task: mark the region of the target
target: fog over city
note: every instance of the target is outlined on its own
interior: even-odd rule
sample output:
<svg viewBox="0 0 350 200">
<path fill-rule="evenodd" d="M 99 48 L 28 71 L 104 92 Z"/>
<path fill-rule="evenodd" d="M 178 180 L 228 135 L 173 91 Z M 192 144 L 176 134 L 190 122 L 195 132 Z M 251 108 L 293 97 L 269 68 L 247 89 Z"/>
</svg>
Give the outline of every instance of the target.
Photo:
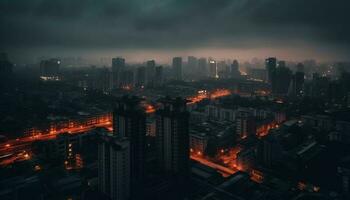
<svg viewBox="0 0 350 200">
<path fill-rule="evenodd" d="M 62 0 L 58 1 L 42 0 L 2 0 L 0 4 L 0 21 L 2 25 L 0 35 L 1 51 L 7 51 L 10 57 L 19 62 L 32 61 L 39 56 L 62 56 L 71 55 L 82 56 L 92 60 L 97 60 L 103 56 L 109 56 L 122 55 L 130 61 L 139 62 L 151 58 L 157 59 L 161 62 L 170 62 L 172 55 L 186 56 L 193 55 L 206 57 L 210 56 L 220 59 L 234 56 L 239 59 L 248 60 L 254 57 L 264 58 L 270 54 L 288 60 L 299 60 L 312 58 L 323 61 L 328 60 L 346 60 L 349 53 L 350 39 L 350 29 L 348 25 L 349 13 L 349 2 L 345 0 L 337 0 L 333 1 L 319 0 L 218 0 L 214 1 L 204 0 L 99 0 Z"/>
<path fill-rule="evenodd" d="M 350 0 L 0 0 L 0 200 L 264 200 L 350 200 Z"/>
</svg>

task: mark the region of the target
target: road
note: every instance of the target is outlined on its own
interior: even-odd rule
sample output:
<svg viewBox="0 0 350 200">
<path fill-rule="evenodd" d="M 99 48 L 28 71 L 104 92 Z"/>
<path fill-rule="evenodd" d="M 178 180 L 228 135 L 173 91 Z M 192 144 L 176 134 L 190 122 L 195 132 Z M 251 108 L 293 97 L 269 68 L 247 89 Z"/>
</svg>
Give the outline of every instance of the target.
<svg viewBox="0 0 350 200">
<path fill-rule="evenodd" d="M 229 168 L 218 164 L 210 161 L 202 157 L 191 155 L 190 159 L 191 158 L 193 160 L 200 162 L 200 163 L 217 170 L 220 173 L 225 177 L 227 177 L 237 172 L 238 170 L 233 168 Z"/>
<path fill-rule="evenodd" d="M 30 157 L 31 144 L 35 141 L 39 141 L 55 139 L 58 135 L 64 133 L 73 134 L 77 134 L 89 131 L 97 127 L 104 127 L 110 129 L 112 128 L 112 121 L 105 121 L 98 124 L 91 125 L 87 126 L 81 126 L 62 129 L 58 131 L 54 131 L 48 134 L 40 134 L 33 136 L 28 136 L 10 140 L 5 143 L 0 143 L 0 155 L 1 159 L 0 161 L 0 165 L 7 165 L 12 163 L 18 160 L 29 159 Z"/>
<path fill-rule="evenodd" d="M 65 133 L 73 134 L 77 134 L 91 130 L 97 127 L 105 127 L 111 130 L 112 128 L 112 119 L 107 117 L 104 117 L 101 122 L 96 124 L 83 126 L 81 125 L 77 125 L 73 127 L 68 128 L 64 128 L 44 134 L 38 133 L 32 136 L 26 136 L 15 139 L 9 140 L 4 143 L 0 143 L 0 165 L 7 165 L 15 162 L 13 161 L 30 159 L 31 144 L 35 141 L 49 140 L 54 139 L 60 134 Z M 206 98 L 214 99 L 226 96 L 232 94 L 230 90 L 224 89 L 218 89 L 208 93 L 198 93 L 195 97 L 190 97 L 187 99 L 191 101 L 188 103 L 191 104 L 199 102 Z M 217 164 L 213 163 L 202 158 L 190 157 L 202 163 L 218 170 L 226 175 L 233 174 L 235 171 Z M 145 113 L 155 113 L 155 108 L 151 105 L 145 103 Z"/>
</svg>

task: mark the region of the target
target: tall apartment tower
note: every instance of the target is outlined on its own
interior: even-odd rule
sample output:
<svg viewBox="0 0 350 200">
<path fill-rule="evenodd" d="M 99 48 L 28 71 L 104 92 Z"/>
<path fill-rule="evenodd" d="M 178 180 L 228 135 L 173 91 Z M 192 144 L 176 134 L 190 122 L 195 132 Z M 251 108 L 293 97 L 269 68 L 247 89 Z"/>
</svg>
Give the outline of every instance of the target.
<svg viewBox="0 0 350 200">
<path fill-rule="evenodd" d="M 198 78 L 198 71 L 199 73 L 198 66 L 198 60 L 197 58 L 193 56 L 189 56 L 187 62 L 187 66 L 184 70 L 184 74 L 185 72 L 186 76 L 190 76 L 192 78 L 190 79 L 197 78 Z"/>
<path fill-rule="evenodd" d="M 274 82 L 274 78 L 277 65 L 277 59 L 273 57 L 272 57 L 265 59 L 265 65 L 267 73 L 267 79 L 268 83 L 272 84 Z"/>
<path fill-rule="evenodd" d="M 186 109 L 186 100 L 180 98 L 172 99 L 168 97 L 160 101 L 162 102 L 161 106 L 158 110 L 156 114 L 156 133 L 158 153 L 159 165 L 162 171 L 168 174 L 173 176 L 176 180 L 184 180 L 188 177 L 189 169 L 189 113 Z"/>
<path fill-rule="evenodd" d="M 180 57 L 174 57 L 172 63 L 173 71 L 173 75 L 176 81 L 177 80 L 182 80 L 182 58 Z"/>
<path fill-rule="evenodd" d="M 144 180 L 145 146 L 146 124 L 146 115 L 144 110 L 140 103 L 141 99 L 137 97 L 132 97 L 124 96 L 117 101 L 116 106 L 113 113 L 113 126 L 114 135 L 121 137 L 125 137 L 129 139 L 130 143 L 130 176 L 131 190 L 134 197 L 132 196 L 133 199 L 137 199 L 137 195 L 141 195 L 142 185 Z"/>
<path fill-rule="evenodd" d="M 155 83 L 156 65 L 155 60 L 151 60 L 147 61 L 146 65 L 146 69 L 147 85 L 149 87 L 154 87 Z"/>
<path fill-rule="evenodd" d="M 198 72 L 200 79 L 203 79 L 207 77 L 208 75 L 207 63 L 207 59 L 205 58 L 200 58 L 198 61 L 198 70 L 199 70 Z"/>
<path fill-rule="evenodd" d="M 209 77 L 212 78 L 218 78 L 217 62 L 215 60 L 211 59 L 209 61 Z"/>
<path fill-rule="evenodd" d="M 254 136 L 256 133 L 256 129 L 255 120 L 251 113 L 250 112 L 246 112 L 243 111 L 239 112 L 236 121 L 236 132 L 237 136 L 243 139 L 249 136 Z"/>
<path fill-rule="evenodd" d="M 125 69 L 125 59 L 120 57 L 117 57 L 112 59 L 112 69 L 113 85 L 113 89 L 115 88 L 119 88 L 121 86 L 122 80 L 122 74 Z"/>
<path fill-rule="evenodd" d="M 241 74 L 240 75 L 239 66 L 239 62 L 236 60 L 234 60 L 231 65 L 230 68 L 229 73 L 230 71 L 230 78 L 239 78 Z"/>
<path fill-rule="evenodd" d="M 131 178 L 130 163 L 130 156 L 131 152 L 129 139 L 115 136 L 101 135 L 98 146 L 98 181 L 99 191 L 109 196 L 111 200 L 126 200 L 130 199 L 131 192 L 130 176 Z"/>
<path fill-rule="evenodd" d="M 141 87 L 141 88 L 145 87 L 147 78 L 146 73 L 146 67 L 138 67 L 136 71 L 136 85 L 137 87 Z"/>
<path fill-rule="evenodd" d="M 158 66 L 156 67 L 155 78 L 155 86 L 158 87 L 162 86 L 164 82 L 163 67 L 164 66 Z"/>
</svg>

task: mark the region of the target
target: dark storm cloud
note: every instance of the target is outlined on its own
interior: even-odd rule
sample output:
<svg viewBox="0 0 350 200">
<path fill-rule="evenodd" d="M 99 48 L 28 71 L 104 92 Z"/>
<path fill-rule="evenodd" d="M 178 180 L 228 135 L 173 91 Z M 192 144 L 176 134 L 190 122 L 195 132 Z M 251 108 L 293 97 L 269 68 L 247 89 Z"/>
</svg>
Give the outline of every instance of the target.
<svg viewBox="0 0 350 200">
<path fill-rule="evenodd" d="M 350 43 L 350 29 L 348 25 L 348 19 L 350 19 L 349 4 L 348 0 L 192 0 L 40 0 L 0 0 L 0 20 L 1 24 L 0 43 L 5 48 L 37 47 L 62 46 L 68 48 L 104 47 L 115 48 L 182 48 L 207 46 L 222 47 L 245 48 L 267 46 L 271 47 L 283 44 L 287 44 L 286 40 L 320 44 L 344 45 L 348 47 Z"/>
</svg>

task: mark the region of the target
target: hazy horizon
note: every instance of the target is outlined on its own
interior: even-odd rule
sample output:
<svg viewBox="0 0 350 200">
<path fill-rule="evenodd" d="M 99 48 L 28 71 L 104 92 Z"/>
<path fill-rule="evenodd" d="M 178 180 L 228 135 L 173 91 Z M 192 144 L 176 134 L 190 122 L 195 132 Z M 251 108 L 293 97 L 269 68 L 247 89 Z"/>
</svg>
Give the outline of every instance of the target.
<svg viewBox="0 0 350 200">
<path fill-rule="evenodd" d="M 21 0 L 5 0 L 0 2 L 0 21 L 1 25 L 0 40 L 0 51 L 7 52 L 12 60 L 19 63 L 31 62 L 41 56 L 55 57 L 62 56 L 80 56 L 95 60 L 101 57 L 109 57 L 122 56 L 131 62 L 140 62 L 150 59 L 154 59 L 161 63 L 168 63 L 175 56 L 186 56 L 191 55 L 202 57 L 227 58 L 245 60 L 255 57 L 263 58 L 273 56 L 283 60 L 294 60 L 315 59 L 319 61 L 349 61 L 350 49 L 350 29 L 348 25 L 350 3 L 346 0 L 325 1 L 313 0 L 287 0 L 283 1 L 277 0 L 145 0 L 99 0 L 62 0 L 58 1 L 40 0 L 25 1 Z"/>
</svg>

